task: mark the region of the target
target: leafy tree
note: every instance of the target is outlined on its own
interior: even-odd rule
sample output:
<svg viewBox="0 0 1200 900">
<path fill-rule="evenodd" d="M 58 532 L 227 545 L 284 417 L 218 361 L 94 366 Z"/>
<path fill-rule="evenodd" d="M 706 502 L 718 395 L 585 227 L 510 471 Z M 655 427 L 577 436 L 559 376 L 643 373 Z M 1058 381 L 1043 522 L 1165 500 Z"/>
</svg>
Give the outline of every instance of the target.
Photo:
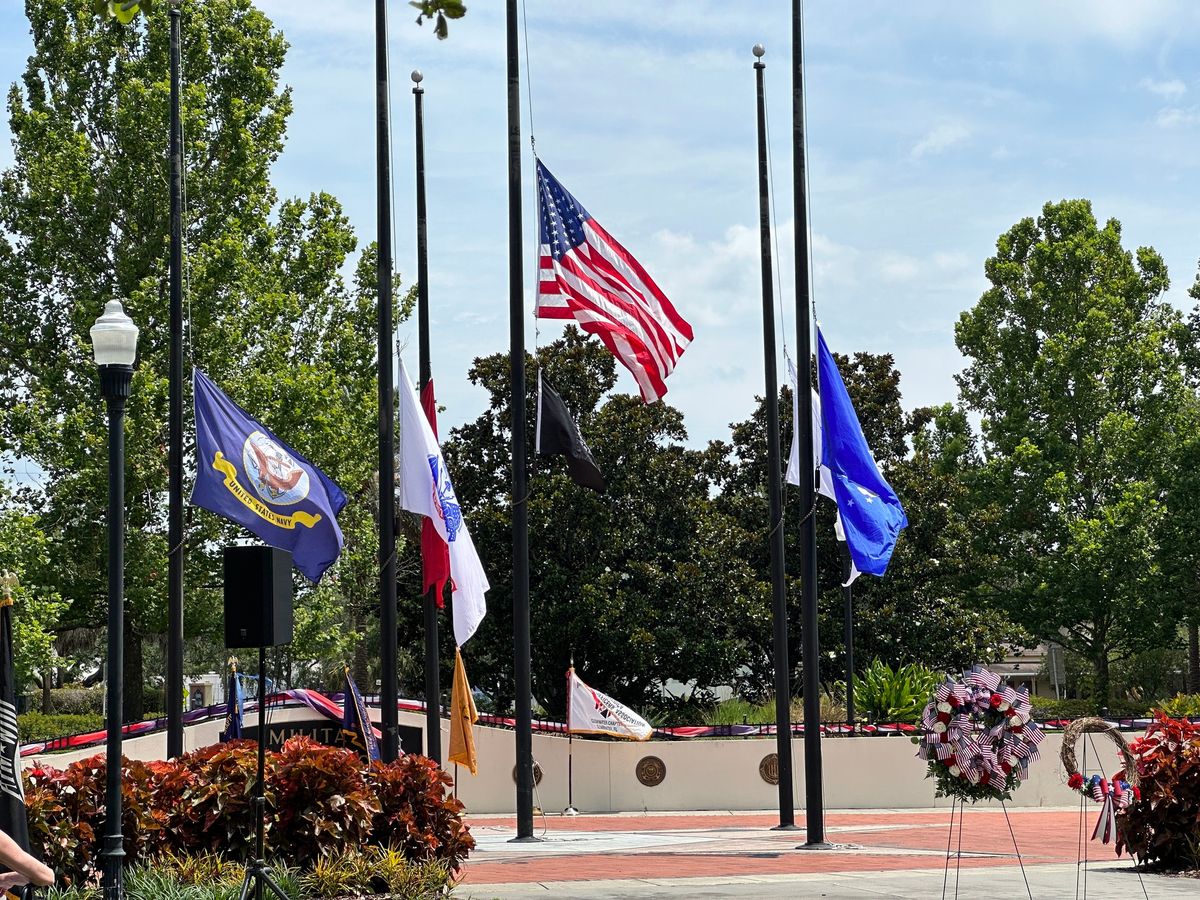
<svg viewBox="0 0 1200 900">
<path fill-rule="evenodd" d="M 1046 203 L 1039 217 L 1022 220 L 1001 236 L 984 270 L 991 285 L 957 323 L 955 339 L 970 363 L 958 379 L 963 403 L 982 416 L 982 469 L 977 483 L 979 547 L 990 564 L 984 575 L 993 601 L 1041 638 L 1054 640 L 1094 661 L 1098 702 L 1107 703 L 1111 658 L 1161 644 L 1172 635 L 1179 612 L 1162 591 L 1156 539 L 1164 514 L 1158 481 L 1185 390 L 1182 362 L 1188 334 L 1179 313 L 1161 298 L 1169 282 L 1163 259 L 1151 248 L 1123 249 L 1119 221 L 1098 224 L 1087 200 Z"/>
<path fill-rule="evenodd" d="M 885 579 L 862 577 L 855 582 L 858 650 L 863 661 L 875 657 L 903 663 L 918 663 L 943 671 L 956 671 L 976 663 L 995 663 L 1011 648 L 1030 645 L 1031 637 L 1000 610 L 980 599 L 979 572 L 988 567 L 986 551 L 972 545 L 979 514 L 971 490 L 978 461 L 973 437 L 964 412 L 948 404 L 939 407 L 918 409 L 908 418 L 912 454 L 889 467 L 888 476 L 907 512 L 910 525 L 902 534 Z"/>
<path fill-rule="evenodd" d="M 908 417 L 901 408 L 900 375 L 890 354 L 855 353 L 852 357 L 834 354 L 870 446 L 906 509 L 911 524 L 901 536 L 886 578 L 863 577 L 854 582 L 856 660 L 860 669 L 873 658 L 950 669 L 997 658 L 1005 645 L 1025 638 L 1004 617 L 980 608 L 972 595 L 970 569 L 967 565 L 970 507 L 964 480 L 975 461 L 974 446 L 964 416 L 950 407 L 920 410 Z M 732 444 L 713 446 L 713 456 L 720 460 L 717 478 L 722 490 L 715 503 L 739 522 L 739 531 L 730 535 L 736 555 L 747 560 L 763 582 L 768 574 L 765 411 L 761 399 L 750 419 L 731 425 Z M 828 683 L 845 678 L 841 546 L 834 537 L 835 505 L 822 499 L 817 506 L 818 596 L 823 682 Z M 788 489 L 785 522 L 785 546 L 789 607 L 789 659 L 797 689 L 802 675 L 798 508 L 794 490 Z M 747 696 L 762 696 L 770 689 L 774 668 L 771 630 L 748 622 L 744 638 L 752 649 L 747 674 L 738 687 Z M 792 429 L 792 391 L 785 385 L 779 394 L 783 450 L 786 454 Z"/>
<path fill-rule="evenodd" d="M 531 619 L 534 694 L 551 712 L 563 713 L 566 672 L 572 655 L 584 679 L 635 705 L 657 700 L 667 679 L 692 682 L 699 691 L 730 682 L 745 652 L 735 633 L 745 618 L 767 623 L 765 594 L 749 563 L 728 552 L 727 533 L 737 525 L 712 507 L 705 451 L 688 450 L 680 443 L 687 437 L 680 412 L 663 402 L 647 405 L 637 398 L 618 394 L 601 400 L 615 382 L 614 359 L 603 347 L 569 327 L 562 338 L 527 359 L 529 373 L 539 367 L 576 413 L 608 487 L 604 496 L 577 486 L 567 478 L 561 458 L 530 458 L 529 524 Z M 469 376 L 491 394 L 490 406 L 476 421 L 455 429 L 445 447 L 458 494 L 491 582 L 489 613 L 467 650 L 473 681 L 505 706 L 512 700 L 511 529 L 508 380 L 507 353 L 476 359 Z M 529 378 L 529 409 L 534 409 L 536 378 Z M 527 440 L 533 446 L 532 416 Z"/>
<path fill-rule="evenodd" d="M 440 41 L 448 38 L 448 20 L 455 20 L 464 17 L 467 10 L 462 0 L 411 0 L 409 5 L 419 11 L 417 24 L 423 24 L 424 19 L 428 18 L 434 21 L 434 33 Z"/>
<path fill-rule="evenodd" d="M 28 684 L 37 673 L 48 688 L 52 668 L 63 661 L 56 658 L 53 643 L 55 629 L 67 605 L 55 590 L 46 586 L 47 569 L 50 562 L 47 537 L 39 528 L 35 517 L 21 511 L 18 507 L 6 504 L 8 508 L 0 512 L 0 573 L 16 582 L 6 586 L 12 595 L 13 645 L 15 677 L 18 685 Z M 9 500 L 7 491 L 3 491 L 4 499 Z"/>
<path fill-rule="evenodd" d="M 31 0 L 25 5 L 35 47 L 21 82 L 8 93 L 15 162 L 0 178 L 0 291 L 10 298 L 11 314 L 0 323 L 0 451 L 30 461 L 45 473 L 45 488 L 24 492 L 42 530 L 50 537 L 47 587 L 71 602 L 59 627 L 99 627 L 105 620 L 106 427 L 86 332 L 108 298 L 121 297 L 142 332 L 127 425 L 126 717 L 142 714 L 143 641 L 165 631 L 168 318 L 167 110 L 169 93 L 166 7 L 158 3 L 131 27 L 94 16 L 87 0 L 50 4 Z M 341 601 L 348 615 L 342 624 L 314 612 L 311 646 L 342 652 L 328 641 L 333 630 L 365 631 L 357 612 L 370 604 L 376 586 L 360 572 L 376 554 L 369 500 L 375 450 L 374 252 L 367 247 L 349 286 L 341 275 L 357 242 L 338 201 L 326 194 L 280 201 L 270 183 L 270 167 L 282 150 L 291 95 L 278 81 L 286 47 L 282 36 L 248 0 L 184 4 L 182 112 L 186 137 L 187 355 L 233 397 L 330 474 L 352 498 L 346 517 L 346 559 L 328 575 L 321 602 Z M 202 511 L 187 515 L 186 633 L 219 635 L 219 548 L 240 530 Z M 210 639 L 189 662 L 218 663 L 225 653 Z M 408 313 L 411 296 L 397 307 L 397 321 Z"/>
</svg>

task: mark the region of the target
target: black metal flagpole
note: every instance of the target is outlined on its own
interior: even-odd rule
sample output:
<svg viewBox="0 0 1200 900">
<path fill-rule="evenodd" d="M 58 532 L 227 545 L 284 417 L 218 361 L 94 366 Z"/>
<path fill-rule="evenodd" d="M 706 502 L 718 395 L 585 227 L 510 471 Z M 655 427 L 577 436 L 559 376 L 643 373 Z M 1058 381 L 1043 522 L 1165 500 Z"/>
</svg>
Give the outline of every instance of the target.
<svg viewBox="0 0 1200 900">
<path fill-rule="evenodd" d="M 844 612 L 844 642 L 846 658 L 846 695 L 845 700 L 847 725 L 853 730 L 856 717 L 854 703 L 854 674 L 855 670 L 854 653 L 853 596 L 850 581 L 852 563 L 848 547 L 843 541 L 841 545 Z"/>
<path fill-rule="evenodd" d="M 414 84 L 417 238 L 419 378 L 421 391 L 425 390 L 431 379 L 429 316 L 424 137 L 423 130 L 423 74 L 415 69 L 410 76 Z M 424 610 L 425 655 L 426 731 L 426 756 L 441 764 L 441 724 L 437 589 L 430 589 L 425 599 Z"/>
<path fill-rule="evenodd" d="M 530 613 L 529 608 L 526 456 L 526 407 L 524 353 L 524 317 L 521 184 L 520 87 L 517 8 L 516 0 L 506 0 L 509 223 L 509 268 L 512 476 L 513 597 L 515 708 L 517 841 L 533 841 L 533 776 L 531 710 Z"/>
<path fill-rule="evenodd" d="M 169 9 L 170 32 L 170 108 L 169 138 L 170 172 L 169 316 L 170 320 L 168 494 L 168 627 L 165 710 L 167 714 L 167 756 L 174 759 L 183 753 L 183 497 L 183 347 L 182 258 L 182 133 L 180 110 L 181 11 L 176 4 Z"/>
<path fill-rule="evenodd" d="M 814 480 L 816 471 L 811 423 L 812 418 L 811 313 L 806 176 L 802 37 L 802 0 L 792 0 L 793 102 L 793 172 L 797 338 L 799 466 L 800 472 L 800 569 L 802 584 L 802 648 L 803 678 L 806 842 L 802 847 L 810 849 L 824 848 L 824 808 L 819 693 L 819 643 L 816 581 L 817 573 L 816 541 L 814 517 L 816 496 Z"/>
<path fill-rule="evenodd" d="M 791 728 L 791 697 L 788 655 L 788 623 L 784 560 L 784 543 L 778 400 L 771 241 L 770 207 L 764 79 L 763 45 L 757 43 L 754 47 L 757 101 L 758 168 L 764 351 L 765 402 L 767 425 L 767 486 L 769 498 L 768 538 L 772 580 L 779 814 L 779 829 L 795 828 Z"/>
<path fill-rule="evenodd" d="M 386 1 L 376 0 L 376 93 L 377 179 L 378 428 L 379 438 L 379 583 L 381 646 L 381 694 L 382 758 L 386 763 L 395 760 L 398 754 L 397 702 L 397 635 L 394 468 L 394 397 L 392 347 L 393 324 L 392 313 L 393 273 L 390 195 L 391 191 Z"/>
<path fill-rule="evenodd" d="M 573 732 L 570 719 L 572 677 L 574 669 L 573 652 L 570 656 L 570 666 L 567 681 L 567 723 L 568 745 L 568 805 L 563 812 L 563 816 L 575 816 L 579 814 L 573 803 Z"/>
</svg>

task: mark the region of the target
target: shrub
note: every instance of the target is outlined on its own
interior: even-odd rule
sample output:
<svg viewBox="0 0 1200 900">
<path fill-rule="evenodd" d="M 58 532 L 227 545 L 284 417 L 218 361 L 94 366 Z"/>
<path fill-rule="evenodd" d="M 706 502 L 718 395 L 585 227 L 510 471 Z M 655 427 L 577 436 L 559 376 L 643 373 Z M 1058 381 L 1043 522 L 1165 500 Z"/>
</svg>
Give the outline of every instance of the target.
<svg viewBox="0 0 1200 900">
<path fill-rule="evenodd" d="M 244 875 L 243 866 L 206 855 L 198 857 L 159 857 L 145 863 L 132 866 L 126 870 L 124 880 L 126 900 L 237 900 Z M 297 898 L 303 896 L 295 870 L 283 865 L 275 864 L 271 875 L 287 896 Z M 50 888 L 46 900 L 101 900 L 101 894 L 98 888 Z"/>
<path fill-rule="evenodd" d="M 1178 694 L 1171 699 L 1162 701 L 1156 705 L 1156 710 L 1168 716 L 1176 718 L 1200 716 L 1200 694 Z"/>
<path fill-rule="evenodd" d="M 185 754 L 173 765 L 182 771 L 178 780 L 169 781 L 164 772 L 159 779 L 164 803 L 174 803 L 175 825 L 162 849 L 227 853 L 233 858 L 242 858 L 249 853 L 255 842 L 255 825 L 252 806 L 254 786 L 257 780 L 257 746 L 253 741 L 243 740 L 214 745 Z M 264 813 L 264 831 L 270 843 L 276 819 L 278 775 L 278 753 L 268 753 L 265 760 Z"/>
<path fill-rule="evenodd" d="M 304 897 L 335 898 L 386 893 L 407 900 L 429 900 L 445 896 L 446 889 L 454 884 L 447 862 L 433 860 L 417 863 L 406 859 L 399 851 L 390 848 L 370 847 L 363 851 L 353 850 L 321 855 L 310 870 L 300 877 L 299 881 Z"/>
<path fill-rule="evenodd" d="M 278 757 L 279 774 L 277 842 L 289 848 L 289 858 L 301 865 L 314 860 L 318 855 L 351 846 L 364 846 L 371 837 L 372 824 L 381 807 L 375 793 L 362 777 L 359 757 L 354 750 L 326 746 L 299 735 L 286 741 Z"/>
<path fill-rule="evenodd" d="M 103 710 L 105 687 L 102 682 L 91 687 L 80 685 L 70 685 L 59 688 L 51 689 L 51 709 L 54 713 L 62 715 L 101 715 Z"/>
<path fill-rule="evenodd" d="M 1140 798 L 1118 815 L 1118 854 L 1125 848 L 1142 862 L 1157 862 L 1169 868 L 1192 868 L 1200 866 L 1200 726 L 1159 713 L 1144 735 L 1132 743 L 1131 750 L 1136 758 L 1140 779 Z"/>
<path fill-rule="evenodd" d="M 95 714 L 58 714 L 46 715 L 39 712 L 29 712 L 17 716 L 20 740 L 24 743 L 47 740 L 82 733 L 98 731 L 105 727 L 103 715 Z"/>
<path fill-rule="evenodd" d="M 943 680 L 941 674 L 918 664 L 908 664 L 895 669 L 876 659 L 861 675 L 854 678 L 854 695 L 857 709 L 878 722 L 890 723 L 894 722 L 913 724 L 919 721 L 921 713 L 936 687 Z"/>
<path fill-rule="evenodd" d="M 452 779 L 432 761 L 422 756 L 408 755 L 391 764 L 373 763 L 365 774 L 366 780 L 376 793 L 380 806 L 373 823 L 372 833 L 376 843 L 398 849 L 409 860 L 440 860 L 457 870 L 476 844 L 461 816 L 464 806 L 447 792 Z"/>
<path fill-rule="evenodd" d="M 32 849 L 53 868 L 65 885 L 84 886 L 98 884 L 100 871 L 99 848 L 105 825 L 104 815 L 106 766 L 104 757 L 98 754 L 72 764 L 63 771 L 36 766 L 25 773 L 27 782 L 26 801 Z M 151 787 L 152 773 L 148 764 L 125 759 L 122 768 L 122 831 L 127 858 L 134 860 L 158 845 L 170 819 L 169 811 L 156 808 Z"/>
<path fill-rule="evenodd" d="M 444 864 L 444 874 L 457 869 L 475 845 L 462 819 L 463 805 L 447 793 L 452 779 L 427 758 L 409 755 L 390 765 L 374 764 L 366 771 L 353 751 L 323 746 L 304 738 L 292 738 L 279 753 L 266 754 L 265 824 L 268 852 L 307 867 L 348 847 L 377 846 L 413 862 Z M 216 883 L 219 858 L 246 859 L 255 841 L 252 795 L 257 775 L 256 744 L 243 741 L 203 748 L 172 761 L 148 763 L 124 760 L 122 827 L 128 866 L 156 859 L 155 869 L 169 868 L 182 878 L 188 858 L 187 871 L 209 873 L 191 878 L 194 885 Z M 25 773 L 32 849 L 59 873 L 61 886 L 86 888 L 98 885 L 100 839 L 104 829 L 105 760 L 99 754 L 59 770 L 36 766 Z M 425 866 L 418 877 L 409 869 L 398 870 L 397 879 L 424 879 L 433 868 Z M 376 861 L 380 866 L 393 857 L 381 856 Z"/>
<path fill-rule="evenodd" d="M 1030 699 L 1035 720 L 1040 721 L 1059 719 L 1072 719 L 1097 715 L 1097 702 L 1092 699 L 1058 699 L 1050 697 L 1032 696 Z M 1108 716 L 1116 718 L 1144 718 L 1150 714 L 1150 704 L 1146 702 L 1130 701 L 1113 701 L 1107 708 Z"/>
</svg>

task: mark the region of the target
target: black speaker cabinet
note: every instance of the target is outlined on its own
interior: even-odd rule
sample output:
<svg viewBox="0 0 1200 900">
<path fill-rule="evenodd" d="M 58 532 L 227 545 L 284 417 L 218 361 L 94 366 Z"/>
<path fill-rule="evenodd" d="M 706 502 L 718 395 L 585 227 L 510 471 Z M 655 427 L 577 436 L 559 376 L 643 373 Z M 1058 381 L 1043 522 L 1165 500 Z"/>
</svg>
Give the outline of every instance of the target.
<svg viewBox="0 0 1200 900">
<path fill-rule="evenodd" d="M 232 546 L 224 548 L 224 593 L 225 643 L 228 648 L 264 647 L 288 644 L 293 638 L 292 554 L 287 551 L 265 546 Z"/>
</svg>

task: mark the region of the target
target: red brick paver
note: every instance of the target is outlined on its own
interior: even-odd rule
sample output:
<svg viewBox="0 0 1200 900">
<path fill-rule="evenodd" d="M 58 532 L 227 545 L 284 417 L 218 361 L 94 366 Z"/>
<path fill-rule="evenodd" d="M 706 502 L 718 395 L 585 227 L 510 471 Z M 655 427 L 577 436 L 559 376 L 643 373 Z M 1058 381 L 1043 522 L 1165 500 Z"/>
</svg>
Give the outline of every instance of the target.
<svg viewBox="0 0 1200 900">
<path fill-rule="evenodd" d="M 830 851 L 811 852 L 795 850 L 805 835 L 770 831 L 778 817 L 763 814 L 552 817 L 536 822 L 535 833 L 610 832 L 634 835 L 670 833 L 678 842 L 666 847 L 651 845 L 644 850 L 588 851 L 585 846 L 556 854 L 547 853 L 548 846 L 526 852 L 511 846 L 503 853 L 481 852 L 468 862 L 464 879 L 470 885 L 633 878 L 711 877 L 754 874 L 791 874 L 922 869 L 943 866 L 951 812 L 943 811 L 835 813 L 826 817 L 827 840 L 842 846 Z M 1080 823 L 1079 811 L 1015 810 L 1008 815 L 1026 866 L 1077 861 Z M 962 866 L 970 868 L 1017 865 L 1007 820 L 999 810 L 967 808 L 963 821 L 961 852 L 996 855 L 963 857 Z M 513 818 L 471 818 L 476 833 L 516 832 Z M 1113 859 L 1113 849 L 1092 843 L 1086 848 L 1091 859 Z"/>
</svg>

